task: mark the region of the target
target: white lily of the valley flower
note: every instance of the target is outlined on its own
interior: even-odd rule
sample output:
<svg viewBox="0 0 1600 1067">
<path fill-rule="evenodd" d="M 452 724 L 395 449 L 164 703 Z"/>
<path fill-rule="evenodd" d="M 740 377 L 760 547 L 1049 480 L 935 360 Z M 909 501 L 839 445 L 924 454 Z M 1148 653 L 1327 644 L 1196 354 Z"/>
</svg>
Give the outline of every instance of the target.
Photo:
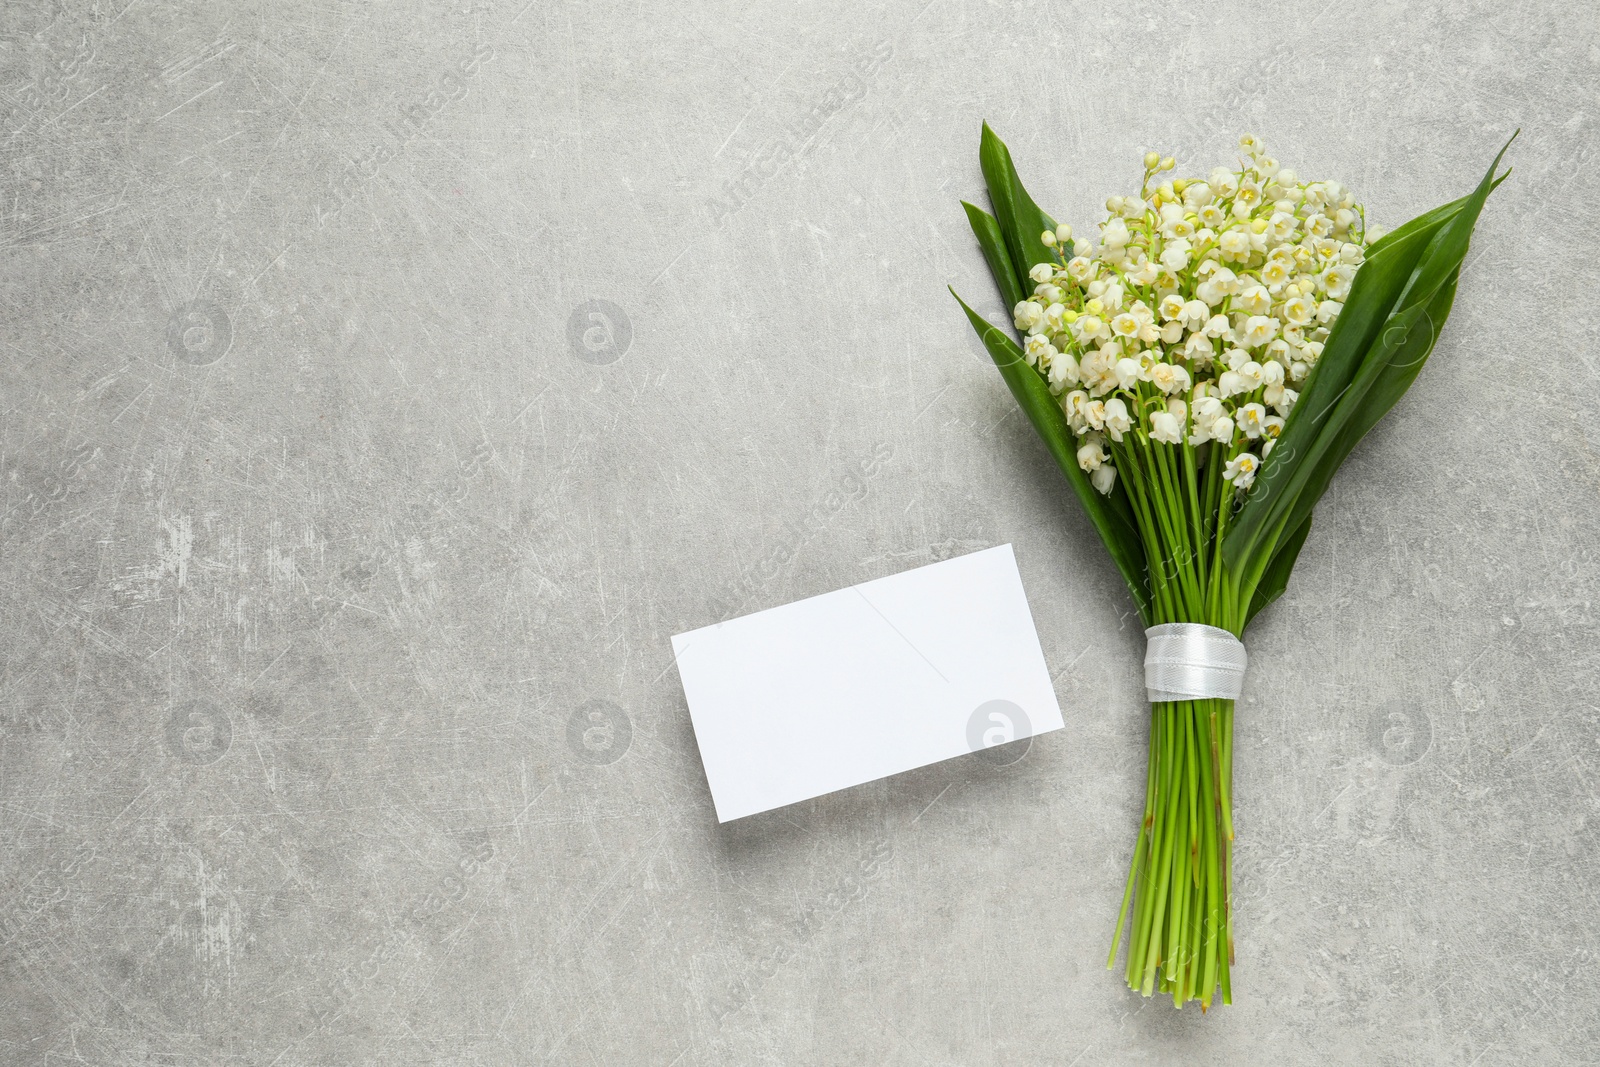
<svg viewBox="0 0 1600 1067">
<path fill-rule="evenodd" d="M 1304 326 L 1310 323 L 1316 311 L 1316 306 L 1314 302 L 1305 296 L 1299 296 L 1285 302 L 1282 309 L 1282 314 L 1287 321 L 1295 325 Z"/>
<path fill-rule="evenodd" d="M 1014 319 L 1014 324 L 1017 329 L 1026 331 L 1043 322 L 1044 314 L 1044 307 L 1035 301 L 1022 301 L 1016 305 L 1013 313 Z"/>
<path fill-rule="evenodd" d="M 1099 440 L 1089 437 L 1078 449 L 1076 455 L 1077 461 L 1081 469 L 1087 472 L 1092 472 L 1099 469 L 1105 462 L 1109 458 L 1103 448 Z"/>
<path fill-rule="evenodd" d="M 1077 361 L 1069 353 L 1056 353 L 1050 357 L 1049 366 L 1049 380 L 1051 387 L 1058 391 L 1068 385 L 1076 384 L 1081 380 Z"/>
<path fill-rule="evenodd" d="M 1252 315 L 1264 315 L 1270 311 L 1273 303 L 1271 294 L 1265 286 L 1255 282 L 1250 282 L 1243 287 L 1234 302 L 1234 306 Z"/>
<path fill-rule="evenodd" d="M 1072 331 L 1079 340 L 1086 343 L 1109 336 L 1109 331 L 1102 319 L 1092 314 L 1086 314 L 1079 317 L 1072 325 Z"/>
<path fill-rule="evenodd" d="M 1191 383 L 1190 373 L 1182 367 L 1167 363 L 1158 363 L 1151 369 L 1149 381 L 1164 394 L 1170 395 L 1180 391 L 1187 391 Z"/>
<path fill-rule="evenodd" d="M 1279 326 L 1278 319 L 1256 315 L 1248 318 L 1244 325 L 1244 331 L 1241 341 L 1246 347 L 1253 348 L 1262 346 L 1276 337 Z"/>
<path fill-rule="evenodd" d="M 1125 403 L 1121 398 L 1114 398 L 1105 402 L 1105 430 L 1113 441 L 1120 442 L 1125 434 L 1131 429 L 1131 419 Z"/>
<path fill-rule="evenodd" d="M 1182 237 L 1178 237 L 1167 242 L 1161 253 L 1160 258 L 1162 265 L 1171 271 L 1182 271 L 1189 265 L 1192 248 L 1190 242 Z"/>
<path fill-rule="evenodd" d="M 1234 483 L 1236 489 L 1248 489 L 1253 482 L 1260 463 L 1259 459 L 1251 452 L 1243 452 L 1228 462 L 1224 470 L 1223 478 Z"/>
<path fill-rule="evenodd" d="M 1029 365 L 1049 367 L 1051 358 L 1058 352 L 1047 338 L 1041 335 L 1028 336 L 1024 346 L 1024 352 Z"/>
<path fill-rule="evenodd" d="M 1321 278 L 1321 282 L 1329 297 L 1334 300 L 1343 301 L 1348 295 L 1351 282 L 1354 278 L 1355 270 L 1350 264 L 1340 262 L 1324 271 Z"/>
<path fill-rule="evenodd" d="M 1246 231 L 1235 228 L 1222 233 L 1219 242 L 1219 248 L 1224 261 L 1236 262 L 1248 259 L 1251 252 L 1250 237 Z"/>
<path fill-rule="evenodd" d="M 1237 425 L 1239 429 L 1247 438 L 1254 439 L 1260 437 L 1264 431 L 1264 421 L 1267 416 L 1266 408 L 1261 403 L 1251 402 L 1240 407 L 1237 412 Z"/>
<path fill-rule="evenodd" d="M 1069 392 L 1062 396 L 1061 401 L 1062 408 L 1074 432 L 1080 435 L 1085 432 L 1087 425 L 1084 414 L 1084 410 L 1089 400 L 1087 393 L 1080 388 Z"/>
<path fill-rule="evenodd" d="M 1178 307 L 1178 313 L 1177 317 L 1183 324 L 1185 328 L 1192 331 L 1201 329 L 1209 316 L 1210 310 L 1204 302 L 1196 299 L 1186 301 L 1176 300 Z"/>
<path fill-rule="evenodd" d="M 1131 389 L 1140 379 L 1141 368 L 1138 361 L 1129 357 L 1124 357 L 1116 361 L 1114 372 L 1118 387 L 1125 389 Z"/>
<path fill-rule="evenodd" d="M 1202 367 L 1212 362 L 1214 357 L 1214 352 L 1212 344 L 1203 333 L 1192 333 L 1188 337 L 1179 355 L 1196 367 Z"/>
<path fill-rule="evenodd" d="M 1090 475 L 1090 480 L 1095 489 L 1103 495 L 1109 495 L 1114 487 L 1116 478 L 1116 468 L 1108 463 L 1094 470 Z"/>
<path fill-rule="evenodd" d="M 1150 419 L 1150 438 L 1155 441 L 1168 444 L 1179 444 L 1182 440 L 1182 419 L 1167 411 L 1158 411 L 1151 414 Z"/>
<path fill-rule="evenodd" d="M 1224 299 L 1237 291 L 1239 282 L 1233 271 L 1225 267 L 1220 267 L 1211 272 L 1207 278 L 1197 286 L 1195 291 L 1197 298 L 1213 308 Z"/>
</svg>

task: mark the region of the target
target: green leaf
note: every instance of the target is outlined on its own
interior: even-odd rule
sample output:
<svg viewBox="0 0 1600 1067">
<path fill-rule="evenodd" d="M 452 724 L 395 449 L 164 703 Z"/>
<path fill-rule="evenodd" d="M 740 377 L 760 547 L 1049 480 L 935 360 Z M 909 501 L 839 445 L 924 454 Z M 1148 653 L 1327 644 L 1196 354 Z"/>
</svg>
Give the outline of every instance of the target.
<svg viewBox="0 0 1600 1067">
<path fill-rule="evenodd" d="M 980 162 L 994 210 L 994 217 L 1003 236 L 1016 279 L 1017 288 L 1022 293 L 1033 293 L 1034 284 L 1027 274 L 1033 266 L 1042 262 L 1055 262 L 1055 256 L 1040 240 L 1043 230 L 1055 228 L 1055 222 L 1039 208 L 1020 181 L 1006 146 L 985 122 L 983 126 L 980 147 Z"/>
<path fill-rule="evenodd" d="M 1246 627 L 1256 614 L 1276 599 L 1285 591 L 1294 565 L 1311 527 L 1311 516 L 1307 515 L 1288 537 L 1280 541 L 1253 594 L 1245 620 Z"/>
<path fill-rule="evenodd" d="M 1003 235 L 995 218 L 974 205 L 964 201 L 962 205 L 1001 295 L 1007 314 L 1011 314 L 1018 303 L 1024 299 L 1022 290 L 1018 288 L 1016 271 L 1012 263 Z"/>
<path fill-rule="evenodd" d="M 1499 184 L 1494 174 L 1509 140 L 1472 195 L 1418 217 L 1375 244 L 1361 267 L 1320 359 L 1247 499 L 1223 541 L 1224 561 L 1239 574 L 1273 530 L 1296 526 L 1289 513 L 1308 515 L 1341 461 L 1361 434 L 1343 444 L 1348 428 L 1362 424 L 1362 435 L 1393 405 L 1399 394 L 1375 402 L 1376 413 L 1363 414 L 1367 394 L 1392 359 L 1419 364 L 1431 349 L 1450 307 L 1450 299 L 1439 303 L 1435 298 L 1446 287 L 1464 259 L 1470 237 L 1487 195 Z M 1401 391 L 1415 378 L 1415 371 L 1400 385 Z"/>
<path fill-rule="evenodd" d="M 1099 494 L 1077 462 L 1075 438 L 1059 405 L 1036 370 L 1027 364 L 1024 353 L 1005 332 L 976 313 L 953 291 L 1017 401 L 1063 472 L 1105 545 L 1129 589 L 1145 626 L 1151 625 L 1151 608 L 1143 549 L 1123 486 L 1119 480 L 1110 496 Z"/>
</svg>

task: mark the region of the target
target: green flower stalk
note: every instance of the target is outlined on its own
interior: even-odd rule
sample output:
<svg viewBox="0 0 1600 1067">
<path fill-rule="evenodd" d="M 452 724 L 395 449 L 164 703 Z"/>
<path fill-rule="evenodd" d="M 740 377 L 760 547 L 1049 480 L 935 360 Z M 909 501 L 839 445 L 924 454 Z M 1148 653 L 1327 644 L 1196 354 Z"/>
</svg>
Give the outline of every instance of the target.
<svg viewBox="0 0 1600 1067">
<path fill-rule="evenodd" d="M 1147 154 L 1138 196 L 1110 198 L 1096 244 L 1042 213 L 1019 181 L 1005 146 L 985 124 L 979 153 L 994 214 L 963 205 L 1019 335 L 1016 340 L 962 304 L 1009 387 L 1066 476 L 1127 584 L 1144 625 L 1198 622 L 1241 638 L 1253 617 L 1283 592 L 1310 527 L 1314 507 L 1342 460 L 1413 382 L 1448 316 L 1473 228 L 1497 177 L 1502 151 L 1473 192 L 1383 235 L 1338 182 L 1303 182 L 1246 135 L 1236 168 L 1218 167 L 1203 178 L 1164 179 L 1176 162 Z M 1144 809 L 1107 963 L 1112 968 L 1125 941 L 1127 983 L 1145 995 L 1171 995 L 1174 1004 L 1231 1002 L 1230 970 L 1235 960 L 1231 905 L 1233 700 L 1211 698 L 1154 701 Z"/>
</svg>

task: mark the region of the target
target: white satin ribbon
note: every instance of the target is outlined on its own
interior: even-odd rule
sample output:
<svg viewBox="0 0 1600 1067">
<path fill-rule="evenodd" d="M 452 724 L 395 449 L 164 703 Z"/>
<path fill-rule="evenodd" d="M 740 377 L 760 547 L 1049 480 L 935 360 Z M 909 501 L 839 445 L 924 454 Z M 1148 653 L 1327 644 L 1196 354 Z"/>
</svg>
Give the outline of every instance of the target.
<svg viewBox="0 0 1600 1067">
<path fill-rule="evenodd" d="M 1146 629 L 1148 645 L 1145 660 L 1145 677 L 1150 702 L 1216 698 L 1234 700 L 1240 695 L 1248 659 L 1244 645 L 1232 633 L 1216 627 L 1193 623 L 1168 623 Z"/>
</svg>

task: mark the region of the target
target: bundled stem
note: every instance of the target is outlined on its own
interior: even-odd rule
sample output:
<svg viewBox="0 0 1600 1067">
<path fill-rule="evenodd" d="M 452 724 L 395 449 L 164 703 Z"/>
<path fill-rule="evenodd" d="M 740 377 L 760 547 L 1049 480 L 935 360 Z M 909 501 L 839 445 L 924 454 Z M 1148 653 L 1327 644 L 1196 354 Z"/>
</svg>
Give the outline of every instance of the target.
<svg viewBox="0 0 1600 1067">
<path fill-rule="evenodd" d="M 1153 703 L 1145 805 L 1107 966 L 1114 967 L 1126 928 L 1128 947 L 1126 975 L 1130 987 L 1146 995 L 1169 994 L 1177 1006 L 1196 999 L 1208 1010 L 1220 989 L 1222 1003 L 1231 1002 L 1231 856 L 1234 837 L 1231 800 L 1233 701 L 1207 699 Z M 1234 507 L 1234 487 L 1219 474 L 1232 449 L 1213 441 L 1196 447 L 1155 442 L 1136 430 L 1113 447 L 1149 561 L 1153 623 L 1197 622 L 1240 633 L 1260 572 L 1235 576 L 1222 561 L 1220 546 Z"/>
</svg>

